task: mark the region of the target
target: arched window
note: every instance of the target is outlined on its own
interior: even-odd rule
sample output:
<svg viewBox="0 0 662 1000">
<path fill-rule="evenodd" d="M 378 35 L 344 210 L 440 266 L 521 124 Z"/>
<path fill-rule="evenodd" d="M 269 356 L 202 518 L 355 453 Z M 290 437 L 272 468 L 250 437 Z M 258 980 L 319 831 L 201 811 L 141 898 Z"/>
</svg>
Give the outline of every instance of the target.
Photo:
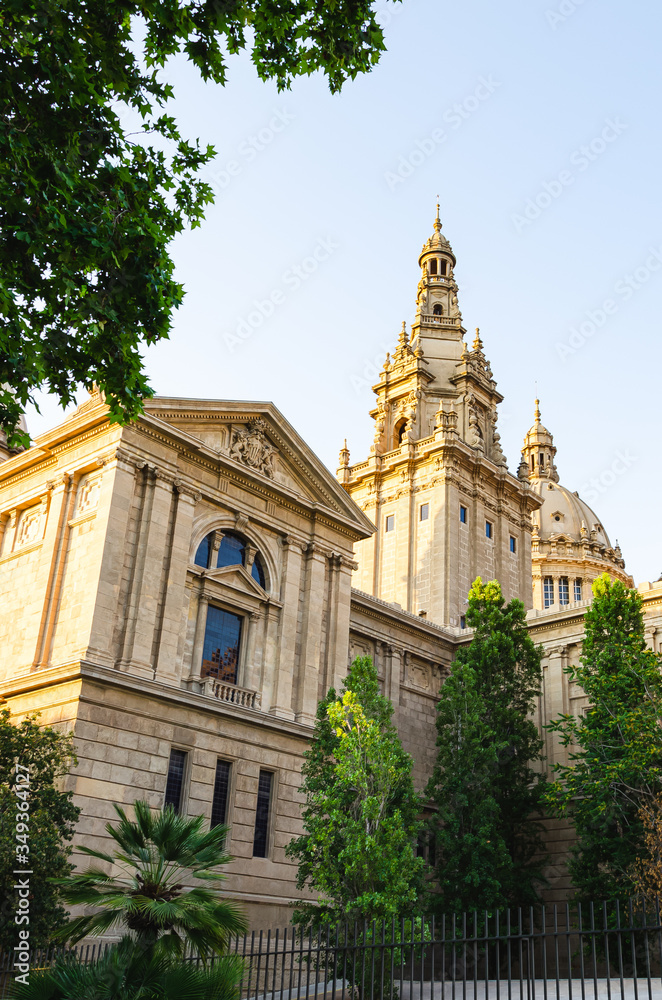
<svg viewBox="0 0 662 1000">
<path fill-rule="evenodd" d="M 239 535 L 229 532 L 222 535 L 215 566 L 210 568 L 220 568 L 237 565 L 246 565 L 246 542 Z M 195 555 L 194 564 L 209 569 L 213 540 L 216 533 L 212 531 L 201 541 Z M 262 588 L 266 590 L 266 576 L 263 562 L 260 555 L 256 552 L 251 569 L 251 576 Z"/>
<path fill-rule="evenodd" d="M 218 555 L 217 566 L 219 568 L 240 564 L 244 566 L 245 560 L 245 543 L 240 537 L 231 533 L 228 533 L 223 535 Z"/>
<path fill-rule="evenodd" d="M 433 315 L 436 315 L 441 316 L 443 313 L 443 308 L 441 304 L 435 304 L 433 307 Z"/>
<path fill-rule="evenodd" d="M 447 273 L 447 262 L 444 260 L 440 260 L 439 265 L 439 274 L 445 276 Z"/>
<path fill-rule="evenodd" d="M 429 268 L 429 272 L 432 276 L 437 274 L 437 261 L 436 259 L 432 259 L 433 260 L 430 260 Z"/>
<path fill-rule="evenodd" d="M 396 428 L 395 435 L 396 447 L 401 445 L 403 442 L 405 434 L 407 427 L 407 421 L 403 420 Z"/>
</svg>

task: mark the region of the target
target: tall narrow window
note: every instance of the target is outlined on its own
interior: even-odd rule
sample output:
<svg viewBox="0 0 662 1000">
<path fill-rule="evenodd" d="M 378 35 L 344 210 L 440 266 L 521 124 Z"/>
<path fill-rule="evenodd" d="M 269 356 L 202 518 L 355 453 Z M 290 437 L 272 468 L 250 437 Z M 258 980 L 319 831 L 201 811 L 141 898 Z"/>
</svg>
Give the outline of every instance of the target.
<svg viewBox="0 0 662 1000">
<path fill-rule="evenodd" d="M 386 532 L 390 532 L 394 530 L 395 522 L 395 515 L 387 515 L 385 521 L 385 528 Z"/>
<path fill-rule="evenodd" d="M 512 553 L 516 553 L 516 539 L 514 536 L 510 536 L 510 552 Z"/>
<path fill-rule="evenodd" d="M 466 616 L 461 614 L 460 619 L 460 628 L 465 630 L 466 626 Z"/>
<path fill-rule="evenodd" d="M 273 773 L 265 771 L 260 771 L 259 776 L 258 790 L 254 836 L 253 857 L 267 858 L 269 821 L 273 779 Z"/>
<path fill-rule="evenodd" d="M 543 588 L 544 607 L 547 608 L 554 604 L 554 582 L 552 577 L 544 577 Z"/>
<path fill-rule="evenodd" d="M 444 260 L 440 260 L 439 265 L 439 271 L 440 275 L 446 275 L 447 273 L 447 262 Z"/>
<path fill-rule="evenodd" d="M 488 539 L 492 539 L 493 535 L 493 524 L 487 520 L 485 523 L 485 534 Z"/>
<path fill-rule="evenodd" d="M 212 803 L 211 818 L 211 828 L 220 825 L 225 824 L 227 819 L 227 813 L 231 765 L 228 761 L 217 759 L 215 780 Z"/>
<path fill-rule="evenodd" d="M 574 601 L 578 602 L 582 601 L 582 579 L 577 577 L 574 581 Z"/>
<path fill-rule="evenodd" d="M 423 503 L 420 507 L 420 520 L 427 520 L 429 517 L 429 503 Z"/>
<path fill-rule="evenodd" d="M 175 812 L 179 813 L 182 805 L 182 797 L 187 756 L 186 752 L 176 748 L 171 749 L 169 764 L 164 801 L 164 807 L 169 805 L 174 808 Z"/>
<path fill-rule="evenodd" d="M 467 508 L 463 506 L 460 506 L 460 522 L 463 523 L 467 523 Z"/>
<path fill-rule="evenodd" d="M 242 624 L 242 618 L 210 604 L 208 608 L 201 671 L 202 677 L 210 676 L 222 681 L 233 684 L 237 683 L 238 666 Z"/>
<path fill-rule="evenodd" d="M 431 261 L 430 259 L 430 274 L 432 275 L 436 275 L 437 273 L 437 261 L 436 259 L 432 259 Z"/>
<path fill-rule="evenodd" d="M 569 583 L 568 578 L 562 576 L 559 580 L 559 603 L 562 605 L 567 605 L 569 602 Z"/>
</svg>

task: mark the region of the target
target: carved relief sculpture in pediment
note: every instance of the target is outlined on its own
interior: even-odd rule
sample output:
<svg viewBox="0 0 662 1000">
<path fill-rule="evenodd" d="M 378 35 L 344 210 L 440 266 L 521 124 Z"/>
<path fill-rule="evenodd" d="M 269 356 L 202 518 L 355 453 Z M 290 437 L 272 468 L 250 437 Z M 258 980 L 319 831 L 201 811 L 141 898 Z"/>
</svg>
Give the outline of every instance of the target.
<svg viewBox="0 0 662 1000">
<path fill-rule="evenodd" d="M 275 472 L 275 458 L 278 453 L 268 440 L 265 433 L 266 422 L 258 417 L 247 425 L 233 425 L 231 429 L 230 446 L 229 454 L 231 458 L 270 478 L 274 478 Z"/>
</svg>

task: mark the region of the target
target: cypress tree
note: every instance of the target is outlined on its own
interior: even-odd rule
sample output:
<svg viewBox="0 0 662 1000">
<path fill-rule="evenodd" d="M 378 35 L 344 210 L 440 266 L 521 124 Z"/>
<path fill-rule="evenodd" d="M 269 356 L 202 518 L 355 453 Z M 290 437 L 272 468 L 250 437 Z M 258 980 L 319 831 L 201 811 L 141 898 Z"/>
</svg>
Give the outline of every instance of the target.
<svg viewBox="0 0 662 1000">
<path fill-rule="evenodd" d="M 442 687 L 437 710 L 437 760 L 427 791 L 438 810 L 433 821 L 436 848 L 435 867 L 440 894 L 437 905 L 445 911 L 479 910 L 534 902 L 545 862 L 539 813 L 544 777 L 541 768 L 543 742 L 531 717 L 541 687 L 541 653 L 527 633 L 524 606 L 516 599 L 506 605 L 498 582 L 476 579 L 469 593 L 467 624 L 475 630 L 472 641 L 460 650 Z"/>
</svg>

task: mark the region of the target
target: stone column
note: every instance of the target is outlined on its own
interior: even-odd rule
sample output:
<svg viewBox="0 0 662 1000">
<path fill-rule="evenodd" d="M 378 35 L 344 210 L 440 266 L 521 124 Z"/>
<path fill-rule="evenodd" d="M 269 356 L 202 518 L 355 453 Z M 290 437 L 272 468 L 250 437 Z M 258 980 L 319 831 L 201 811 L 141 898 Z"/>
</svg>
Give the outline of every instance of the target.
<svg viewBox="0 0 662 1000">
<path fill-rule="evenodd" d="M 263 658 L 263 665 L 261 691 L 261 706 L 263 711 L 271 713 L 275 697 L 275 693 L 278 647 L 278 635 L 280 616 L 280 612 L 278 608 L 268 603 L 266 611 L 265 644 Z"/>
<path fill-rule="evenodd" d="M 43 502 L 45 507 L 44 513 L 46 522 L 42 552 L 49 561 L 47 571 L 43 576 L 44 583 L 42 612 L 33 665 L 34 669 L 46 667 L 50 660 L 55 625 L 66 556 L 69 531 L 68 522 L 72 516 L 78 478 L 65 473 L 51 487 L 50 503 L 46 504 L 46 497 Z"/>
<path fill-rule="evenodd" d="M 350 628 L 352 573 L 357 565 L 353 560 L 343 555 L 338 555 L 334 561 L 334 586 L 331 592 L 332 607 L 329 608 L 329 626 L 327 642 L 327 688 L 332 685 L 339 691 L 347 675 L 348 640 Z"/>
<path fill-rule="evenodd" d="M 240 686 L 261 692 L 261 658 L 262 651 L 259 647 L 258 637 L 263 619 L 262 612 L 252 610 L 244 621 L 248 623 L 247 634 L 244 640 L 246 644 L 246 652 L 243 664 L 243 678 L 239 678 Z"/>
<path fill-rule="evenodd" d="M 190 549 L 192 528 L 195 506 L 201 495 L 181 482 L 175 481 L 176 507 L 170 550 L 167 556 L 167 571 L 165 583 L 165 596 L 160 617 L 160 627 L 159 646 L 157 652 L 156 673 L 158 680 L 178 685 L 181 677 L 181 665 L 178 659 L 181 638 L 186 624 L 186 581 Z"/>
<path fill-rule="evenodd" d="M 127 612 L 127 608 L 119 605 L 123 573 L 127 550 L 127 537 L 136 484 L 136 464 L 123 449 L 118 448 L 112 458 L 105 462 L 101 481 L 96 523 L 104 529 L 98 560 L 98 575 L 96 579 L 96 599 L 91 621 L 89 643 L 84 657 L 112 668 L 123 651 L 113 645 L 117 642 L 118 622 Z"/>
<path fill-rule="evenodd" d="M 283 607 L 281 615 L 274 697 L 274 702 L 270 710 L 272 714 L 288 719 L 294 719 L 292 700 L 298 626 L 298 617 L 302 564 L 302 543 L 287 535 L 282 542 L 284 553 L 284 568 L 281 587 L 281 597 Z"/>
<path fill-rule="evenodd" d="M 327 556 L 316 544 L 309 544 L 306 554 L 306 579 L 301 641 L 301 652 L 298 675 L 296 721 L 314 726 L 318 698 L 322 626 Z"/>
<path fill-rule="evenodd" d="M 393 721 L 397 724 L 400 702 L 400 681 L 403 659 L 406 654 L 401 648 L 391 645 L 386 646 L 387 655 L 384 672 L 384 694 L 392 702 L 394 710 Z"/>
<path fill-rule="evenodd" d="M 545 687 L 546 699 L 545 714 L 547 719 L 552 719 L 569 712 L 568 687 L 568 681 L 563 671 L 567 661 L 567 646 L 556 646 L 546 651 L 548 662 L 547 666 Z M 568 749 L 560 745 L 558 735 L 551 734 L 551 741 L 548 750 L 548 766 L 551 770 L 552 765 L 557 762 L 568 763 Z"/>
<path fill-rule="evenodd" d="M 201 683 L 201 675 L 202 659 L 204 644 L 209 598 L 203 594 L 198 594 L 197 604 L 196 624 L 192 655 L 189 674 L 186 680 L 188 686 Z"/>
<path fill-rule="evenodd" d="M 140 582 L 135 610 L 135 627 L 132 644 L 126 665 L 130 672 L 153 678 L 155 667 L 153 649 L 157 617 L 164 579 L 163 568 L 169 537 L 170 510 L 173 499 L 173 478 L 157 469 L 151 469 L 150 473 L 153 480 L 151 502 L 145 510 L 141 534 L 141 543 L 138 557 L 141 566 L 136 568 L 140 573 Z"/>
</svg>

